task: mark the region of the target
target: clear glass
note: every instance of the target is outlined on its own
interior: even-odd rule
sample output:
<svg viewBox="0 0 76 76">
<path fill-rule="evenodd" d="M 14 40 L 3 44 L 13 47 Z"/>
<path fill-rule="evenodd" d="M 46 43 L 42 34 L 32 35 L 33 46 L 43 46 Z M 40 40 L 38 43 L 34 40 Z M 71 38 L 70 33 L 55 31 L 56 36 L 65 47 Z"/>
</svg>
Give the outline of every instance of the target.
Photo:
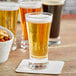
<svg viewBox="0 0 76 76">
<path fill-rule="evenodd" d="M 29 46 L 28 41 L 28 37 L 26 23 L 25 15 L 26 13 L 37 12 L 41 12 L 41 1 L 31 1 L 25 0 L 27 1 L 23 0 L 18 2 L 20 2 L 20 9 L 19 7 L 21 21 L 22 29 L 22 35 L 21 46 L 22 48 L 27 50 Z"/>
<path fill-rule="evenodd" d="M 49 39 L 49 44 L 47 45 L 52 46 L 53 46 L 61 44 L 60 35 L 59 37 L 60 29 L 60 24 L 61 18 L 62 10 L 65 0 L 42 0 L 43 13 L 44 12 L 54 13 L 53 14 L 53 18 L 52 27 L 49 29 L 51 29 Z"/>
<path fill-rule="evenodd" d="M 18 15 L 19 5 L 17 3 L 13 2 L 1 1 L 0 4 L 0 26 L 2 26 L 12 31 L 14 35 L 14 40 L 12 48 L 12 50 L 15 50 L 17 48 L 16 41 L 16 36 L 17 22 Z"/>
<path fill-rule="evenodd" d="M 47 66 L 48 62 L 48 41 L 50 29 L 52 21 L 52 14 L 46 13 L 29 13 L 31 14 L 26 14 L 27 27 L 28 31 L 29 45 L 29 52 L 30 50 L 29 56 L 30 54 L 29 64 L 30 68 L 34 69 L 38 69 L 45 68 Z"/>
</svg>

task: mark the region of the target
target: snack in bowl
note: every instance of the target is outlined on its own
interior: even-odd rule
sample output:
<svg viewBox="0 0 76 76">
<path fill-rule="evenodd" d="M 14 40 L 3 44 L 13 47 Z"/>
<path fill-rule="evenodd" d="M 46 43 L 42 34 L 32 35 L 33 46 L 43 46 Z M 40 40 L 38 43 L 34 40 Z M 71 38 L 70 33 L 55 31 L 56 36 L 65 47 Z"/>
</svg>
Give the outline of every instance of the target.
<svg viewBox="0 0 76 76">
<path fill-rule="evenodd" d="M 10 40 L 12 38 L 8 35 L 7 31 L 6 31 L 2 29 L 0 29 L 0 42 L 4 42 Z"/>
<path fill-rule="evenodd" d="M 0 27 L 0 63 L 2 63 L 8 60 L 8 59 L 11 49 L 14 37 L 13 33 L 9 30 L 1 26 Z"/>
</svg>

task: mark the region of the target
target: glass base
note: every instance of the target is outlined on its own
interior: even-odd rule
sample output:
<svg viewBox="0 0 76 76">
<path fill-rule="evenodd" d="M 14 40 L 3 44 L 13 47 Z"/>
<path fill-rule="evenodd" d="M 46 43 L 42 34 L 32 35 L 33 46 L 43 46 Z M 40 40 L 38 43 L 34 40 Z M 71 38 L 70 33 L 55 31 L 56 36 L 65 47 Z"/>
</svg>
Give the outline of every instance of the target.
<svg viewBox="0 0 76 76">
<path fill-rule="evenodd" d="M 17 49 L 17 44 L 15 43 L 13 43 L 12 48 L 13 51 Z"/>
<path fill-rule="evenodd" d="M 17 49 L 16 38 L 15 39 L 13 43 L 12 48 L 13 51 Z"/>
<path fill-rule="evenodd" d="M 28 40 L 22 40 L 21 43 L 21 48 L 24 49 L 28 50 L 29 48 L 29 44 Z"/>
<path fill-rule="evenodd" d="M 56 38 L 53 38 L 49 39 L 48 46 L 53 46 L 60 45 L 61 44 L 60 37 Z"/>
<path fill-rule="evenodd" d="M 32 69 L 43 69 L 47 67 L 48 63 L 48 58 L 43 59 L 39 59 L 31 58 L 29 61 L 29 67 Z"/>
</svg>

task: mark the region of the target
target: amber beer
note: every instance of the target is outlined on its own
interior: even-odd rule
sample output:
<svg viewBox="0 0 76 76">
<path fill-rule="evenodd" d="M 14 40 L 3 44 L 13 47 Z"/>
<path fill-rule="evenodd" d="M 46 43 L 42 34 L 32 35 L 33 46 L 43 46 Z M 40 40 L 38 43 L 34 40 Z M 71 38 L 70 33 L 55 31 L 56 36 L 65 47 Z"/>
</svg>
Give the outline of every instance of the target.
<svg viewBox="0 0 76 76">
<path fill-rule="evenodd" d="M 48 49 L 47 51 L 48 47 L 48 41 L 50 29 L 51 24 L 52 20 L 52 16 L 50 15 L 46 15 L 46 13 L 33 13 L 31 14 L 26 14 L 27 27 L 28 31 L 29 43 L 30 57 L 30 63 L 34 63 L 32 64 L 37 63 L 35 64 L 40 63 L 40 64 L 43 63 L 47 63 L 48 59 Z"/>
<path fill-rule="evenodd" d="M 45 22 L 39 23 L 37 23 L 33 22 L 35 23 L 29 22 L 28 21 L 29 32 L 29 36 L 30 44 L 29 42 L 30 46 L 31 54 L 33 58 L 35 58 L 42 59 L 47 57 L 47 51 L 48 45 L 47 47 L 49 33 L 49 29 L 51 24 L 50 22 L 44 23 Z"/>
<path fill-rule="evenodd" d="M 27 29 L 26 25 L 25 14 L 27 13 L 36 12 L 40 12 L 41 10 L 41 4 L 39 4 L 40 2 L 33 1 L 27 2 L 29 1 L 25 2 L 22 2 L 21 6 L 20 4 L 20 10 L 19 8 L 21 21 L 22 27 L 22 31 L 24 38 L 24 40 L 28 40 Z"/>
<path fill-rule="evenodd" d="M 16 35 L 16 28 L 17 28 L 17 18 L 18 18 L 18 7 L 14 7 L 15 6 L 17 5 L 15 3 L 9 3 L 9 2 L 0 2 L 0 25 L 6 28 L 7 28 L 13 32 L 14 36 Z M 2 6 L 2 5 L 4 5 Z M 13 7 L 13 8 L 12 8 Z"/>
</svg>

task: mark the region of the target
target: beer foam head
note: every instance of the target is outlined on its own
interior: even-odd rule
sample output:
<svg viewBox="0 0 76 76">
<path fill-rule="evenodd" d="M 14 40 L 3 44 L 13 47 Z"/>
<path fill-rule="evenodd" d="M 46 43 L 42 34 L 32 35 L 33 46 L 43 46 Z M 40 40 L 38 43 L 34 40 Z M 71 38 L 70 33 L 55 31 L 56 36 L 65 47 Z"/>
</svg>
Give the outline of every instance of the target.
<svg viewBox="0 0 76 76">
<path fill-rule="evenodd" d="M 42 0 L 43 5 L 44 4 L 53 5 L 60 5 L 64 4 L 65 0 Z"/>
<path fill-rule="evenodd" d="M 52 14 L 48 15 L 44 14 L 33 14 L 35 15 L 26 14 L 25 17 L 26 15 L 26 20 L 27 22 L 36 23 L 45 23 L 52 22 L 52 17 L 53 15 Z"/>
<path fill-rule="evenodd" d="M 10 11 L 11 10 L 18 10 L 19 9 L 19 5 L 17 3 L 13 2 L 0 2 L 0 10 L 6 10 Z"/>
<path fill-rule="evenodd" d="M 25 8 L 40 8 L 42 6 L 42 2 L 40 1 L 27 1 L 23 2 L 20 2 L 20 7 Z"/>
</svg>

